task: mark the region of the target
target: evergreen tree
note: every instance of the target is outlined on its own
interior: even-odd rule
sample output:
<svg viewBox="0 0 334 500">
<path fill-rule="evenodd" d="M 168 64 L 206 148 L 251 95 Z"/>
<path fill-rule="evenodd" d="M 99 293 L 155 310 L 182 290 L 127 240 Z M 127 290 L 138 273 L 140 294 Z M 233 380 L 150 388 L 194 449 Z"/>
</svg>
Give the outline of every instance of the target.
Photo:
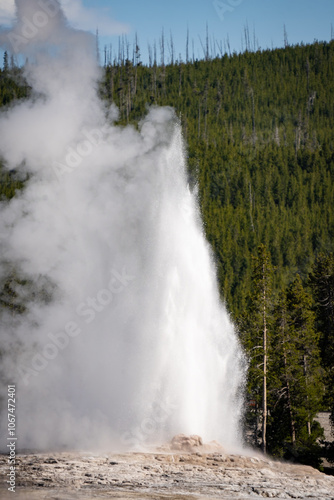
<svg viewBox="0 0 334 500">
<path fill-rule="evenodd" d="M 313 303 L 311 295 L 305 288 L 299 275 L 298 275 L 288 289 L 287 294 L 288 325 L 295 348 L 298 353 L 298 361 L 295 365 L 295 383 L 296 395 L 294 399 L 296 408 L 297 422 L 302 436 L 307 431 L 308 436 L 311 436 L 311 429 L 314 417 L 319 410 L 323 395 L 323 387 L 321 378 L 322 374 L 320 365 L 319 336 L 315 329 L 315 316 L 313 310 Z"/>
<path fill-rule="evenodd" d="M 3 69 L 4 73 L 7 73 L 9 68 L 8 54 L 6 50 L 4 53 L 3 60 Z"/>
<path fill-rule="evenodd" d="M 331 412 L 331 419 L 334 438 L 334 254 L 330 254 L 320 254 L 317 259 L 310 275 L 310 283 L 313 292 L 316 305 L 315 309 L 318 329 L 321 333 L 320 342 L 322 364 L 326 372 L 326 392 L 324 401 L 325 405 Z M 334 463 L 334 444 L 331 458 Z"/>
<path fill-rule="evenodd" d="M 291 337 L 291 333 L 288 322 L 288 313 L 286 293 L 282 291 L 274 311 L 274 332 L 272 346 L 273 357 L 271 383 L 271 415 L 269 429 L 269 448 L 271 452 L 281 457 L 284 451 L 284 445 L 287 440 L 294 448 L 296 444 L 296 416 L 294 406 L 294 395 L 295 373 L 294 368 L 298 363 L 298 352 L 295 348 L 294 341 Z"/>
<path fill-rule="evenodd" d="M 249 394 L 255 402 L 255 424 L 257 429 L 257 423 L 258 417 L 257 412 L 260 411 L 262 423 L 261 438 L 261 448 L 265 453 L 267 448 L 267 391 L 268 361 L 272 300 L 271 289 L 273 274 L 270 255 L 265 246 L 262 243 L 258 248 L 258 254 L 253 257 L 252 288 L 252 292 L 249 298 L 248 312 L 243 318 L 240 324 L 241 335 L 247 350 L 249 359 L 249 381 L 248 388 Z"/>
<path fill-rule="evenodd" d="M 275 318 L 274 327 L 275 333 L 273 343 L 273 379 L 271 403 L 271 419 L 269 429 L 269 450 L 276 455 L 320 466 L 320 450 L 315 441 L 323 434 L 319 425 L 314 419 L 321 407 L 323 392 L 322 372 L 319 353 L 319 336 L 315 329 L 315 318 L 312 297 L 303 284 L 298 274 L 294 281 L 280 297 L 274 313 Z"/>
<path fill-rule="evenodd" d="M 320 363 L 319 342 L 319 336 L 315 329 L 315 316 L 313 310 L 313 302 L 310 292 L 305 288 L 299 275 L 295 279 L 288 289 L 286 294 L 288 338 L 288 348 L 287 367 L 292 377 L 291 392 L 291 407 L 297 440 L 285 452 L 284 457 L 293 458 L 301 462 L 311 463 L 315 466 L 320 466 L 320 450 L 315 441 L 323 434 L 318 424 L 314 419 L 320 409 L 324 391 L 322 379 L 323 374 Z"/>
<path fill-rule="evenodd" d="M 334 369 L 334 253 L 326 255 L 321 253 L 317 258 L 310 274 L 310 283 L 316 304 L 316 315 L 318 328 L 321 333 L 321 352 L 324 363 L 328 368 Z"/>
</svg>

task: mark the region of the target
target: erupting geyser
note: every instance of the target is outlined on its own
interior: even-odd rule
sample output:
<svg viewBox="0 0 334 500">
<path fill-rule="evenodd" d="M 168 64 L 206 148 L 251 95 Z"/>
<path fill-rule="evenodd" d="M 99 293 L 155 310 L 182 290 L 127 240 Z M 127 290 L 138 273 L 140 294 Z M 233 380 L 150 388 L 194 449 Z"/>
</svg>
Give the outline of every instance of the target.
<svg viewBox="0 0 334 500">
<path fill-rule="evenodd" d="M 112 124 L 118 116 L 116 108 L 107 109 L 97 96 L 97 80 L 101 76 L 96 61 L 95 37 L 68 27 L 58 1 L 16 0 L 17 20 L 12 29 L 0 34 L 2 45 L 27 57 L 25 76 L 34 90 L 32 98 L 18 103 L 0 116 L 0 149 L 8 169 L 14 169 L 27 177 L 24 189 L 9 202 L 1 202 L 1 284 L 10 283 L 17 295 L 15 301 L 26 306 L 18 314 L 6 309 L 1 312 L 2 381 L 18 385 L 18 447 L 25 448 L 124 446 L 131 449 L 166 440 L 179 433 L 200 434 L 206 441 L 216 439 L 226 446 L 238 445 L 243 371 L 242 353 L 227 313 L 219 298 L 215 271 L 209 247 L 204 237 L 196 199 L 187 184 L 184 148 L 180 126 L 171 108 L 151 108 L 137 130 L 133 127 L 120 128 Z M 1 417 L 2 435 L 6 434 L 6 419 Z M 27 30 L 27 20 L 35 21 L 35 29 Z"/>
</svg>

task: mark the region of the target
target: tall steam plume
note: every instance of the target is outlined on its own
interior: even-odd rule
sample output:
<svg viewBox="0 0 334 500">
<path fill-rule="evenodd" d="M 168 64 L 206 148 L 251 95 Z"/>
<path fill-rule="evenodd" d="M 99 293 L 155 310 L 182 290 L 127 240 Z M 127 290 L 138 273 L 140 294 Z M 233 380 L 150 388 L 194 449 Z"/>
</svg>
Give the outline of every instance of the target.
<svg viewBox="0 0 334 500">
<path fill-rule="evenodd" d="M 216 439 L 226 446 L 236 446 L 239 441 L 239 423 L 241 411 L 242 354 L 229 317 L 219 298 L 216 276 L 210 249 L 204 237 L 196 200 L 187 183 L 184 147 L 180 126 L 171 108 L 151 108 L 139 128 L 114 126 L 118 109 L 106 107 L 97 97 L 97 82 L 101 75 L 96 59 L 95 39 L 91 34 L 69 28 L 58 0 L 16 0 L 16 21 L 12 29 L 0 33 L 0 43 L 8 50 L 26 59 L 24 75 L 33 90 L 31 99 L 19 102 L 0 114 L 0 148 L 6 167 L 26 179 L 23 189 L 9 202 L 1 201 L 0 244 L 0 284 L 15 291 L 16 310 L 3 309 L 1 313 L 1 380 L 18 386 L 18 447 L 44 449 L 49 448 L 120 447 L 137 449 L 153 442 L 161 442 L 180 432 L 201 434 L 205 440 Z M 6 433 L 6 420 L 2 418 L 2 435 Z"/>
</svg>

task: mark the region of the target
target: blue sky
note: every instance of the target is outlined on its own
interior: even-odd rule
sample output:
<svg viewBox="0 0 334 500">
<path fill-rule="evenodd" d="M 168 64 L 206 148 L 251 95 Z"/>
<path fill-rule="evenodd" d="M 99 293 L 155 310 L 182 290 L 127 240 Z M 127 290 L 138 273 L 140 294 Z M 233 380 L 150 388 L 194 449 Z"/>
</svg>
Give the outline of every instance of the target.
<svg viewBox="0 0 334 500">
<path fill-rule="evenodd" d="M 294 44 L 302 42 L 310 43 L 316 40 L 329 40 L 331 36 L 331 24 L 334 25 L 334 0 L 156 0 L 60 0 L 72 25 L 95 32 L 99 28 L 101 53 L 104 46 L 112 44 L 115 52 L 117 48 L 119 34 L 124 33 L 131 44 L 137 31 L 143 61 L 147 63 L 147 45 L 156 42 L 158 47 L 163 27 L 166 40 L 166 57 L 169 57 L 168 43 L 172 32 L 176 56 L 185 57 L 186 35 L 188 26 L 190 39 L 190 56 L 192 56 L 192 41 L 194 44 L 194 52 L 195 58 L 203 56 L 200 39 L 205 44 L 207 23 L 211 42 L 215 39 L 224 43 L 228 36 L 232 51 L 241 51 L 244 47 L 242 40 L 245 26 L 248 25 L 252 43 L 255 35 L 256 45 L 262 48 L 281 47 L 284 41 L 283 28 L 285 24 L 289 43 Z M 0 24 L 8 26 L 14 14 L 14 0 L 0 0 Z"/>
<path fill-rule="evenodd" d="M 282 46 L 284 41 L 283 28 L 285 23 L 289 43 L 293 44 L 302 42 L 307 43 L 317 40 L 329 40 L 331 36 L 331 23 L 334 24 L 334 0 L 219 0 L 215 2 L 211 0 L 148 0 L 144 1 L 132 0 L 119 1 L 115 0 L 99 0 L 94 3 L 103 7 L 109 7 L 111 13 L 116 20 L 129 26 L 128 39 L 132 41 L 137 30 L 143 57 L 147 52 L 147 43 L 153 43 L 154 39 L 158 42 L 163 28 L 167 40 L 172 31 L 176 54 L 180 52 L 184 58 L 186 39 L 187 25 L 189 27 L 190 39 L 194 40 L 195 50 L 195 57 L 203 55 L 199 36 L 204 43 L 206 34 L 206 22 L 208 25 L 210 38 L 224 41 L 228 36 L 232 50 L 241 51 L 242 47 L 241 39 L 244 32 L 244 27 L 248 24 L 252 41 L 254 32 L 259 46 L 263 48 Z M 101 46 L 110 41 L 101 36 Z M 84 4 L 89 7 L 93 2 L 89 0 L 85 0 Z"/>
</svg>

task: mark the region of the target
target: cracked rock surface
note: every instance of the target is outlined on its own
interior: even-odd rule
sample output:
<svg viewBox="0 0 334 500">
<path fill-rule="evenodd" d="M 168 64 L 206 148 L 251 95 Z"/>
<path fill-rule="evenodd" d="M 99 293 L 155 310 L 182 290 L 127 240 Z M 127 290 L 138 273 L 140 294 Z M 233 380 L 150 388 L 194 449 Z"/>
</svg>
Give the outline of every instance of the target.
<svg viewBox="0 0 334 500">
<path fill-rule="evenodd" d="M 88 500 L 97 498 L 140 499 L 162 500 L 167 499 L 183 500 L 190 499 L 249 499 L 264 498 L 334 500 L 334 476 L 327 476 L 308 466 L 295 465 L 273 461 L 266 457 L 258 455 L 251 456 L 231 455 L 217 452 L 211 453 L 203 453 L 195 452 L 184 453 L 172 452 L 112 454 L 98 454 L 71 452 L 40 454 L 22 454 L 17 456 L 16 465 L 16 495 L 7 491 L 6 485 L 8 469 L 8 457 L 0 454 L 0 499 L 5 500 L 11 498 L 35 500 L 45 499 L 56 500 L 68 500 L 77 499 Z"/>
</svg>

